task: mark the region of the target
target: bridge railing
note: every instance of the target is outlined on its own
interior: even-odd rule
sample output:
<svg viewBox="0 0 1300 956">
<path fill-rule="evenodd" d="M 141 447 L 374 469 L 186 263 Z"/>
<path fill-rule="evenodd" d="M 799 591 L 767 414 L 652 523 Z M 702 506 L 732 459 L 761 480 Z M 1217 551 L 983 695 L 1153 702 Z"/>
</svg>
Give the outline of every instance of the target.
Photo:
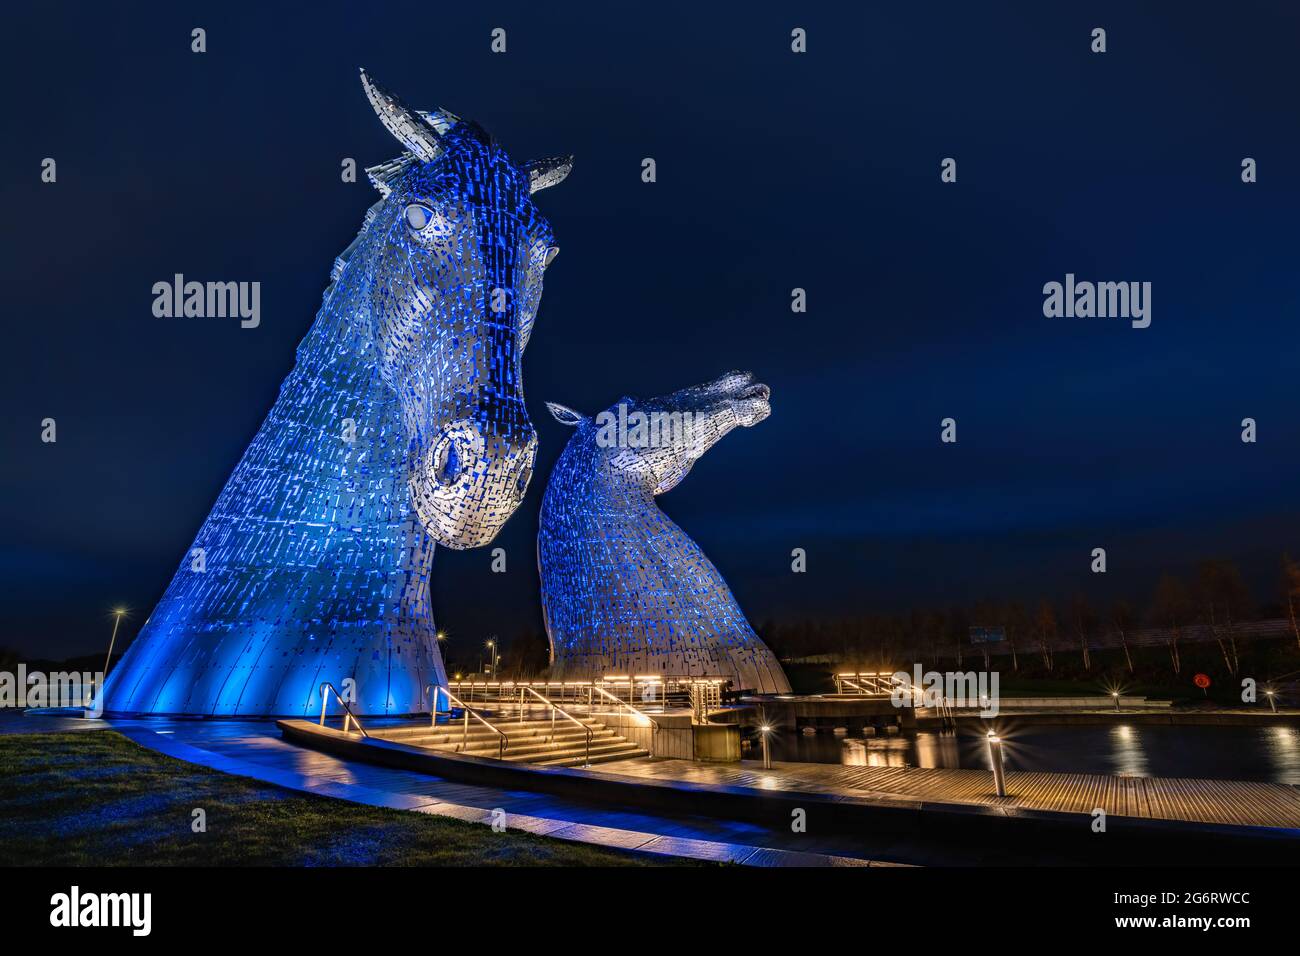
<svg viewBox="0 0 1300 956">
<path fill-rule="evenodd" d="M 321 709 L 320 725 L 324 727 L 327 714 L 329 694 L 332 694 L 344 711 L 344 719 L 343 728 L 344 732 L 350 732 L 349 723 L 353 724 L 363 737 L 370 737 L 362 726 L 360 722 L 352 712 L 348 704 L 330 681 L 325 681 L 319 687 L 322 702 Z"/>
</svg>

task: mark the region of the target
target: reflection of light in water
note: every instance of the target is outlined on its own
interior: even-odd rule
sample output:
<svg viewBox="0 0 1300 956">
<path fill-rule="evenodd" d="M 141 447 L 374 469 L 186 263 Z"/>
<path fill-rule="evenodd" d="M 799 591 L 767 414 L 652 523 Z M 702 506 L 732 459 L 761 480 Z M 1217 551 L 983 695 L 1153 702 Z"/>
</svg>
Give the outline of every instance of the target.
<svg viewBox="0 0 1300 956">
<path fill-rule="evenodd" d="M 946 736 L 929 733 L 918 733 L 916 739 L 916 766 L 924 768 L 954 768 L 960 766 L 960 755 L 957 738 L 953 736 Z"/>
<path fill-rule="evenodd" d="M 1007 721 L 996 727 L 1003 742 L 1004 767 L 1009 771 L 1028 771 L 1271 781 L 1300 786 L 1300 726 L 1267 725 L 1246 727 L 1106 725 L 1068 726 L 1024 720 L 1019 723 Z M 989 769 L 988 744 L 982 727 L 979 733 L 964 732 L 955 736 L 923 731 L 897 737 L 835 738 L 827 734 L 807 738 L 794 733 L 775 735 L 773 759 L 841 763 L 854 766 Z"/>
<path fill-rule="evenodd" d="M 856 766 L 903 767 L 910 765 L 908 758 L 911 743 L 904 739 L 845 739 L 843 743 L 841 759 L 843 764 Z"/>
<path fill-rule="evenodd" d="M 1300 729 L 1293 726 L 1276 726 L 1270 728 L 1266 741 L 1267 752 L 1274 769 L 1272 779 L 1289 784 L 1300 784 L 1300 766 L 1297 766 L 1296 755 L 1300 747 Z"/>
<path fill-rule="evenodd" d="M 1146 755 L 1142 748 L 1140 737 L 1130 725 L 1119 725 L 1111 728 L 1109 734 L 1112 747 L 1115 773 L 1128 776 L 1148 776 L 1148 764 Z"/>
<path fill-rule="evenodd" d="M 843 742 L 842 765 L 859 766 L 867 766 L 867 749 L 864 741 L 849 739 Z"/>
</svg>

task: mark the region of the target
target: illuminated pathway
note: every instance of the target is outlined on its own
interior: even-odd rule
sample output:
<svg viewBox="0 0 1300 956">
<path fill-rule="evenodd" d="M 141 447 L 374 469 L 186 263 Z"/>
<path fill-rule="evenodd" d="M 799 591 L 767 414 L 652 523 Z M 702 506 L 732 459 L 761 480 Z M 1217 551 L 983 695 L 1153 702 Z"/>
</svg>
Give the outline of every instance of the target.
<svg viewBox="0 0 1300 956">
<path fill-rule="evenodd" d="M 192 763 L 294 789 L 356 802 L 485 822 L 496 807 L 507 812 L 507 827 L 559 838 L 660 854 L 768 865 L 1003 865 L 1097 863 L 1112 865 L 1146 859 L 1171 864 L 1208 855 L 1222 863 L 1292 859 L 1300 836 L 1300 788 L 1279 784 L 1180 779 L 1124 778 L 1101 775 L 1008 772 L 1006 800 L 992 796 L 990 775 L 984 771 L 775 763 L 769 772 L 754 761 L 725 765 L 666 759 L 613 762 L 588 771 L 520 767 L 519 783 L 506 786 L 460 782 L 432 772 L 384 767 L 296 746 L 281 738 L 272 722 L 162 719 L 98 721 L 0 714 L 0 733 L 110 727 L 148 747 Z M 542 792 L 546 775 L 578 778 L 579 790 L 606 791 L 604 801 Z M 1108 835 L 1102 839 L 1090 829 L 1093 807 L 1108 810 Z M 791 827 L 791 806 L 808 808 L 804 833 Z M 647 799 L 629 800 L 626 788 L 644 782 Z M 675 792 L 675 800 L 650 792 L 666 788 Z"/>
<path fill-rule="evenodd" d="M 453 817 L 470 822 L 489 823 L 493 808 L 506 810 L 508 828 L 566 840 L 647 853 L 766 866 L 886 866 L 899 864 L 865 858 L 859 845 L 848 855 L 840 855 L 828 841 L 772 831 L 751 824 L 680 815 L 651 815 L 529 792 L 457 783 L 426 775 L 347 761 L 285 743 L 271 721 L 124 719 L 93 721 L 67 717 L 27 716 L 11 711 L 0 711 L 0 734 L 115 730 L 148 748 L 194 764 L 296 790 L 371 805 Z"/>
<path fill-rule="evenodd" d="M 825 791 L 890 799 L 911 799 L 920 803 L 960 803 L 996 807 L 1090 814 L 1098 808 L 1117 816 L 1241 826 L 1300 828 L 1300 788 L 1288 784 L 1188 778 L 1162 778 L 1063 773 L 1008 771 L 1006 777 L 1007 798 L 998 798 L 993 791 L 988 770 L 856 766 L 773 762 L 770 772 L 755 760 L 738 764 L 709 764 L 673 759 L 634 759 L 602 765 L 601 772 L 648 778 L 772 790 Z"/>
</svg>

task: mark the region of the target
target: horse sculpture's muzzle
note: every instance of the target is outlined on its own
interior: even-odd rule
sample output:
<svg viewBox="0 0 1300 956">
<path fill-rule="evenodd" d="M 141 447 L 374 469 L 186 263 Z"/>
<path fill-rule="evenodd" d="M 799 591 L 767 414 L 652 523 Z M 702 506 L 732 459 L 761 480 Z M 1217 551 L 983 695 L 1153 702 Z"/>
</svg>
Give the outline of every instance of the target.
<svg viewBox="0 0 1300 956">
<path fill-rule="evenodd" d="M 438 544 L 454 549 L 474 548 L 490 542 L 522 501 L 530 480 L 537 447 L 536 433 L 530 428 L 514 441 L 483 432 L 475 421 L 463 419 L 451 423 L 415 461 L 410 480 L 415 510 L 425 528 Z"/>
</svg>

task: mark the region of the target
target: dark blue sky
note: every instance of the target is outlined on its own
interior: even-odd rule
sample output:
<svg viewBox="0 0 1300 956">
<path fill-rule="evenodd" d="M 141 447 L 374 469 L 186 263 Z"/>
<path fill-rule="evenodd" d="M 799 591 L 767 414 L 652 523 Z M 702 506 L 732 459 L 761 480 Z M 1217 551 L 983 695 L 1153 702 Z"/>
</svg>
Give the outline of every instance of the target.
<svg viewBox="0 0 1300 956">
<path fill-rule="evenodd" d="M 1204 556 L 1238 559 L 1261 600 L 1271 599 L 1278 554 L 1299 550 L 1296 249 L 1300 9 L 1293 4 L 876 4 L 834 11 L 795 3 L 670 4 L 564 12 L 562 5 L 314 4 L 309 14 L 163 5 L 85 11 L 54 3 L 7 12 L 3 49 L 6 142 L 2 153 L 4 354 L 0 644 L 50 656 L 102 648 L 112 603 L 151 609 L 268 407 L 318 306 L 330 266 L 376 197 L 367 183 L 340 183 L 342 157 L 370 166 L 397 153 L 357 83 L 359 65 L 416 108 L 444 107 L 484 125 L 519 159 L 574 152 L 575 173 L 539 198 L 560 244 L 525 361 L 525 389 L 542 448 L 528 499 L 496 542 L 509 552 L 509 574 L 490 574 L 488 550 L 438 553 L 434 612 L 459 640 L 539 626 L 534 544 L 543 483 L 569 432 L 545 415 L 545 399 L 596 412 L 624 393 L 655 395 L 740 367 L 772 387 L 772 418 L 724 440 L 662 504 L 718 564 L 752 618 L 821 616 L 1002 597 L 1147 595 L 1160 570 L 1185 571 Z M 225 319 L 155 319 L 150 286 L 179 272 L 196 279 L 262 282 L 262 326 L 253 331 Z M 1042 317 L 1042 285 L 1065 276 L 1153 283 L 1153 324 Z M 1109 549 L 1104 581 L 1086 570 L 1092 547 Z M 189 53 L 191 27 L 207 28 L 209 53 Z M 808 549 L 808 574 L 789 573 L 791 548 Z M 958 444 L 938 443 L 943 417 L 958 419 Z M 793 286 L 808 289 L 808 315 L 790 314 Z M 57 418 L 59 443 L 40 444 L 40 420 Z M 793 26 L 808 29 L 808 54 L 788 50 Z M 939 161 L 957 158 L 958 183 L 939 183 Z M 58 184 L 38 182 L 43 157 L 58 160 Z M 1259 420 L 1258 444 L 1238 440 L 1244 416 Z M 1108 53 L 1088 52 L 1094 26 L 1108 29 Z M 1259 183 L 1240 182 L 1242 157 L 1258 159 Z M 508 53 L 489 52 L 490 29 L 508 30 Z M 640 182 L 644 156 L 658 160 L 658 183 Z"/>
</svg>

